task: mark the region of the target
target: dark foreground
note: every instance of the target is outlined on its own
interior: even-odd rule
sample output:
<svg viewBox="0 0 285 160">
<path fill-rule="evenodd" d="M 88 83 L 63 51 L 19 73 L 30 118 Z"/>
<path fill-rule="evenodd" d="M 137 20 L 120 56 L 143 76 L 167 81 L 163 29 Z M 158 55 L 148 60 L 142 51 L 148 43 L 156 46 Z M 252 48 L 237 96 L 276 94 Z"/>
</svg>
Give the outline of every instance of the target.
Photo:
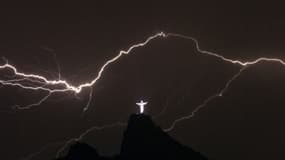
<svg viewBox="0 0 285 160">
<path fill-rule="evenodd" d="M 112 157 L 104 157 L 99 155 L 96 150 L 87 144 L 83 143 L 76 143 L 70 147 L 68 154 L 64 157 L 57 159 L 60 160 L 108 160 L 106 159 L 115 160 L 126 160 L 133 159 L 131 160 L 150 159 L 154 159 L 161 160 L 165 159 L 182 160 L 206 160 L 206 158 L 199 153 L 186 146 L 179 143 L 172 138 L 167 134 L 161 130 L 161 128 L 155 125 L 152 120 L 150 116 L 144 115 L 131 115 L 129 120 L 128 125 L 123 137 L 122 141 L 121 150 L 120 154 Z"/>
</svg>

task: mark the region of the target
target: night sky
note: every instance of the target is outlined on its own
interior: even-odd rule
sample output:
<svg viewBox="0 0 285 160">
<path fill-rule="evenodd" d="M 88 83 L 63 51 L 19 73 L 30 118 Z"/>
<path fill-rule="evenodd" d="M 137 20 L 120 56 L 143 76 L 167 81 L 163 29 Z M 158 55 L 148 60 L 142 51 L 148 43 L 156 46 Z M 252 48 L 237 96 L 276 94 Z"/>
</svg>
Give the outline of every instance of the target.
<svg viewBox="0 0 285 160">
<path fill-rule="evenodd" d="M 144 40 L 150 36 L 162 31 L 181 34 L 194 37 L 198 40 L 201 48 L 234 59 L 245 61 L 262 57 L 279 58 L 284 60 L 285 43 L 285 16 L 283 5 L 271 2 L 263 3 L 259 1 L 253 2 L 206 1 L 200 2 L 190 0 L 186 3 L 176 2 L 171 3 L 163 2 L 131 1 L 127 2 L 113 1 L 86 3 L 43 3 L 20 3 L 2 4 L 0 8 L 0 57 L 4 57 L 21 72 L 39 74 L 51 79 L 58 79 L 57 62 L 60 67 L 61 78 L 74 85 L 91 81 L 96 76 L 101 66 L 108 60 L 118 54 L 119 51 Z M 175 119 L 189 114 L 206 99 L 223 88 L 226 83 L 241 67 L 204 54 L 199 54 L 192 41 L 173 37 L 156 39 L 144 47 L 136 49 L 130 55 L 126 55 L 108 67 L 99 81 L 94 85 L 93 96 L 89 110 L 82 115 L 82 111 L 88 100 L 90 88 L 75 96 L 71 93 L 56 93 L 41 105 L 28 110 L 12 110 L 11 105 L 26 105 L 37 102 L 47 93 L 42 91 L 32 91 L 9 86 L 0 86 L 0 160 L 14 160 L 24 158 L 39 150 L 47 144 L 52 144 L 32 159 L 44 160 L 53 158 L 62 144 L 56 144 L 78 136 L 92 126 L 101 126 L 119 121 L 126 122 L 131 114 L 137 112 L 136 102 L 142 99 L 150 102 L 146 107 L 147 114 L 152 115 L 155 122 L 163 128 L 168 128 Z M 253 159 L 284 159 L 285 131 L 285 108 L 285 66 L 274 62 L 262 62 L 248 68 L 234 81 L 225 95 L 212 101 L 192 118 L 178 124 L 169 134 L 181 143 L 191 147 L 212 159 L 228 160 Z M 96 147 L 102 155 L 118 154 L 124 127 L 115 127 L 104 130 L 91 132 L 83 138 L 84 142 Z M 3 79 L 12 74 L 8 70 L 0 70 L 0 78 Z"/>
</svg>

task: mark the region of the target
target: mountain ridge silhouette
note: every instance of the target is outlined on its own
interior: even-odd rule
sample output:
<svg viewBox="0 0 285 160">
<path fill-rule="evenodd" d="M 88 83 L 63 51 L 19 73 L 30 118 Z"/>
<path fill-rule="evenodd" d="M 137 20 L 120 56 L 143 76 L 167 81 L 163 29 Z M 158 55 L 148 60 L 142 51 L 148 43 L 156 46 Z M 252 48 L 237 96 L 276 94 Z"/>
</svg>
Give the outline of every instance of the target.
<svg viewBox="0 0 285 160">
<path fill-rule="evenodd" d="M 129 119 L 127 128 L 124 133 L 121 145 L 121 149 L 120 154 L 110 157 L 105 157 L 98 154 L 96 149 L 85 143 L 78 142 L 72 145 L 69 150 L 66 156 L 56 160 L 108 160 L 106 159 L 115 160 L 126 160 L 133 159 L 131 160 L 154 159 L 162 159 L 201 160 L 207 160 L 207 158 L 190 148 L 176 141 L 166 133 L 158 126 L 152 121 L 151 116 L 143 114 L 132 114 Z"/>
</svg>

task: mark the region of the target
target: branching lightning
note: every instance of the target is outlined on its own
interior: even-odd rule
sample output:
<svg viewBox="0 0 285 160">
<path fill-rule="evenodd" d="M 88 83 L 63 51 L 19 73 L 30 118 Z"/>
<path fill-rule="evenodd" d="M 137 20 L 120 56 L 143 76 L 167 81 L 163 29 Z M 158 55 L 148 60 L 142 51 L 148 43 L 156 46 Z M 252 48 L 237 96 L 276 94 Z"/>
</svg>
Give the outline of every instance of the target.
<svg viewBox="0 0 285 160">
<path fill-rule="evenodd" d="M 46 96 L 45 96 L 40 100 L 38 102 L 24 107 L 18 106 L 15 108 L 22 109 L 29 109 L 32 107 L 40 105 L 50 97 L 54 93 L 59 93 L 72 92 L 78 94 L 85 88 L 90 88 L 89 98 L 87 103 L 83 110 L 85 112 L 89 107 L 92 99 L 94 86 L 98 80 L 100 80 L 106 68 L 110 66 L 113 63 L 119 60 L 123 55 L 127 55 L 131 53 L 134 49 L 145 46 L 151 41 L 160 37 L 165 38 L 169 38 L 173 37 L 185 39 L 194 42 L 196 48 L 199 53 L 214 57 L 218 59 L 241 67 L 239 71 L 235 74 L 228 80 L 223 88 L 217 93 L 211 96 L 206 99 L 189 114 L 185 116 L 179 118 L 173 121 L 169 128 L 163 129 L 168 132 L 172 131 L 179 122 L 192 118 L 193 116 L 210 102 L 215 99 L 223 96 L 225 92 L 227 92 L 231 85 L 249 66 L 254 65 L 258 63 L 263 61 L 267 61 L 279 63 L 285 66 L 285 62 L 281 59 L 275 58 L 261 57 L 251 61 L 244 61 L 233 59 L 228 58 L 219 54 L 201 49 L 199 45 L 198 40 L 192 37 L 174 33 L 168 33 L 160 32 L 149 37 L 144 41 L 140 43 L 133 45 L 126 50 L 122 50 L 114 57 L 105 62 L 98 71 L 97 75 L 94 79 L 89 82 L 81 84 L 77 86 L 72 85 L 67 81 L 61 79 L 59 64 L 58 67 L 58 71 L 59 71 L 57 80 L 50 80 L 42 75 L 34 74 L 30 74 L 21 72 L 14 66 L 8 63 L 8 60 L 5 59 L 5 64 L 0 65 L 0 70 L 7 70 L 12 71 L 14 79 L 4 80 L 0 80 L 0 84 L 6 86 L 10 86 L 19 87 L 23 89 L 35 91 L 42 91 L 47 92 Z M 97 127 L 95 126 L 90 128 L 81 134 L 79 137 L 71 139 L 65 143 L 65 145 L 57 152 L 57 157 L 59 157 L 68 145 L 73 142 L 81 140 L 87 134 L 94 130 L 102 130 L 106 128 L 110 128 L 116 126 L 124 126 L 127 124 L 119 122 L 117 122 L 110 125 L 106 125 L 101 127 Z"/>
<path fill-rule="evenodd" d="M 119 127 L 117 126 L 122 127 L 123 127 L 127 125 L 126 123 L 120 122 L 115 122 L 115 123 L 102 126 L 94 126 L 88 129 L 84 132 L 82 134 L 81 133 L 79 137 L 70 139 L 71 140 L 66 141 L 64 145 L 59 149 L 56 155 L 56 158 L 59 158 L 66 148 L 67 147 L 72 143 L 75 142 L 80 141 L 89 133 L 95 130 L 98 131 L 103 130 L 108 128 Z"/>
<path fill-rule="evenodd" d="M 86 105 L 83 109 L 83 113 L 88 110 L 92 100 L 93 94 L 93 87 L 91 87 L 89 95 L 89 97 L 88 101 Z"/>
<path fill-rule="evenodd" d="M 121 50 L 118 55 L 114 57 L 106 62 L 104 64 L 100 69 L 96 77 L 90 82 L 84 83 L 78 86 L 74 86 L 64 80 L 49 80 L 45 77 L 40 75 L 32 74 L 28 74 L 21 72 L 20 73 L 16 67 L 11 65 L 6 60 L 6 64 L 2 65 L 0 65 L 0 69 L 8 69 L 12 70 L 15 76 L 22 77 L 31 81 L 35 80 L 45 84 L 47 85 L 51 85 L 55 86 L 58 85 L 64 88 L 57 89 L 53 89 L 43 86 L 35 86 L 37 87 L 29 86 L 25 85 L 16 81 L 17 80 L 11 81 L 0 80 L 0 84 L 5 85 L 11 86 L 15 86 L 19 87 L 23 89 L 36 90 L 41 90 L 49 92 L 48 96 L 55 92 L 67 92 L 71 91 L 76 93 L 77 94 L 81 92 L 84 88 L 88 87 L 92 87 L 101 77 L 106 67 L 107 67 L 114 62 L 118 60 L 121 56 L 126 55 L 130 53 L 135 49 L 139 47 L 142 47 L 148 44 L 150 41 L 159 37 L 165 37 L 166 35 L 165 33 L 161 32 L 149 37 L 143 42 L 133 45 L 129 48 L 126 50 Z M 46 100 L 49 96 L 42 98 L 38 103 L 35 104 L 39 105 Z M 23 107 L 25 109 L 29 108 L 36 105 L 28 105 L 30 106 Z M 22 107 L 17 107 L 21 110 Z M 89 107 L 85 107 L 85 109 L 88 108 Z M 60 79 L 60 75 L 59 73 L 59 77 Z"/>
<path fill-rule="evenodd" d="M 66 143 L 66 141 L 62 141 L 60 142 L 51 143 L 44 145 L 46 146 L 41 147 L 38 151 L 28 155 L 29 156 L 24 157 L 18 160 L 30 160 L 32 159 L 46 150 L 50 147 L 53 146 L 61 145 Z"/>
<path fill-rule="evenodd" d="M 261 57 L 256 59 L 252 61 L 243 61 L 230 59 L 223 56 L 219 54 L 204 50 L 203 50 L 200 48 L 198 40 L 192 37 L 183 35 L 181 34 L 172 33 L 168 33 L 167 35 L 166 33 L 166 37 L 176 37 L 190 40 L 194 42 L 197 50 L 201 53 L 203 54 L 207 54 L 207 55 L 216 57 L 224 61 L 229 62 L 233 64 L 237 64 L 241 66 L 246 66 L 256 64 L 260 62 L 265 61 L 277 62 L 283 65 L 285 65 L 285 63 L 282 59 L 274 58 Z"/>
<path fill-rule="evenodd" d="M 237 73 L 229 79 L 224 87 L 217 93 L 213 95 L 212 95 L 203 101 L 202 104 L 198 105 L 189 115 L 183 116 L 175 120 L 174 121 L 169 128 L 164 129 L 165 132 L 168 132 L 174 129 L 177 123 L 182 122 L 180 121 L 186 120 L 191 118 L 199 111 L 204 107 L 210 102 L 215 99 L 219 97 L 222 97 L 224 94 L 229 88 L 233 81 L 237 79 L 242 73 L 242 72 L 249 67 L 245 66 L 241 68 L 238 73 Z"/>
<path fill-rule="evenodd" d="M 66 81 L 61 79 L 59 64 L 57 62 L 58 71 L 59 71 L 58 75 L 59 79 L 57 80 L 49 80 L 45 77 L 40 75 L 34 74 L 28 74 L 21 72 L 14 66 L 10 65 L 6 59 L 3 59 L 7 62 L 3 65 L 0 65 L 0 69 L 7 69 L 12 70 L 14 75 L 21 78 L 20 79 L 4 80 L 0 80 L 0 84 L 10 86 L 15 86 L 19 87 L 23 89 L 36 90 L 41 90 L 49 92 L 45 97 L 38 102 L 24 107 L 16 107 L 19 109 L 30 109 L 31 107 L 39 105 L 47 99 L 48 99 L 51 94 L 57 92 L 75 92 L 76 94 L 80 93 L 83 89 L 87 87 L 91 87 L 101 78 L 103 73 L 108 66 L 119 59 L 122 55 L 131 53 L 135 48 L 142 47 L 148 44 L 150 41 L 159 37 L 176 37 L 185 39 L 190 40 L 194 42 L 198 51 L 203 54 L 207 54 L 207 55 L 216 57 L 224 61 L 229 62 L 233 64 L 237 64 L 241 66 L 245 66 L 252 65 L 258 63 L 262 61 L 268 61 L 277 62 L 285 65 L 285 63 L 283 60 L 275 58 L 270 58 L 262 57 L 252 61 L 245 61 L 245 62 L 237 60 L 233 60 L 225 57 L 219 54 L 207 51 L 201 49 L 198 42 L 195 38 L 179 34 L 173 33 L 165 33 L 161 32 L 149 37 L 143 42 L 133 45 L 126 50 L 121 50 L 118 55 L 112 58 L 103 64 L 99 71 L 97 75 L 91 82 L 83 83 L 78 86 L 74 86 Z M 31 82 L 38 83 L 44 85 L 31 86 L 20 83 L 25 80 Z M 50 85 L 60 87 L 55 89 L 48 87 Z M 89 103 L 84 107 L 84 111 L 88 109 Z"/>
<path fill-rule="evenodd" d="M 61 80 L 60 69 L 57 62 L 57 66 L 59 71 L 59 80 L 49 80 L 45 77 L 40 75 L 34 74 L 29 74 L 21 72 L 14 66 L 8 63 L 9 62 L 5 59 L 6 63 L 4 65 L 0 65 L 0 70 L 7 69 L 13 72 L 14 76 L 19 77 L 18 79 L 6 80 L 0 80 L 0 84 L 8 86 L 14 86 L 22 88 L 22 89 L 35 90 L 35 91 L 40 90 L 48 92 L 47 96 L 46 96 L 37 103 L 28 106 L 22 107 L 18 107 L 18 109 L 28 109 L 34 106 L 40 105 L 43 102 L 52 94 L 58 92 L 73 92 L 77 94 L 81 92 L 85 88 L 94 86 L 98 80 L 102 77 L 102 75 L 106 68 L 114 62 L 118 60 L 121 56 L 126 55 L 130 53 L 135 49 L 147 45 L 150 41 L 159 37 L 176 37 L 185 39 L 190 40 L 194 42 L 198 51 L 203 54 L 216 57 L 224 61 L 242 66 L 246 66 L 256 64 L 262 61 L 268 61 L 282 63 L 280 64 L 285 65 L 285 63 L 282 59 L 274 58 L 270 58 L 262 57 L 252 61 L 244 61 L 230 59 L 223 56 L 219 54 L 207 51 L 201 49 L 198 42 L 195 38 L 187 36 L 181 34 L 171 33 L 165 33 L 161 32 L 149 37 L 144 41 L 140 43 L 133 45 L 126 50 L 121 50 L 118 55 L 105 62 L 99 70 L 98 74 L 92 81 L 85 83 L 80 84 L 79 86 L 75 86 L 71 84 L 64 80 Z M 20 82 L 25 81 L 23 80 L 35 83 L 41 84 L 43 85 L 38 85 L 34 86 L 28 85 Z M 47 86 L 57 86 L 56 90 Z M 88 104 L 84 109 L 88 109 Z"/>
</svg>

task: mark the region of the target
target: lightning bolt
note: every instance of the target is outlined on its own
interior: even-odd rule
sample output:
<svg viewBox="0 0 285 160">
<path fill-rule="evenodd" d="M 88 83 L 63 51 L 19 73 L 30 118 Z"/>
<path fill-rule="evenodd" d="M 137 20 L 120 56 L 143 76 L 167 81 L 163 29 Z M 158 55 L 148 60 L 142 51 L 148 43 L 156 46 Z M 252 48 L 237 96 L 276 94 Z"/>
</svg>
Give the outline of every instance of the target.
<svg viewBox="0 0 285 160">
<path fill-rule="evenodd" d="M 174 33 L 169 33 L 165 35 L 167 36 L 165 37 L 175 37 L 185 39 L 194 42 L 196 49 L 199 53 L 218 58 L 220 60 L 241 66 L 241 68 L 238 73 L 234 74 L 227 82 L 223 88 L 217 93 L 213 95 L 212 95 L 206 99 L 199 105 L 189 114 L 185 116 L 183 116 L 173 121 L 169 128 L 165 128 L 164 130 L 165 132 L 169 132 L 173 130 L 178 123 L 191 118 L 195 116 L 195 114 L 208 104 L 210 102 L 219 97 L 222 97 L 224 94 L 229 88 L 233 81 L 237 79 L 248 67 L 265 61 L 274 62 L 276 62 L 285 66 L 285 62 L 282 59 L 274 58 L 261 57 L 256 59 L 252 61 L 243 61 L 231 59 L 225 57 L 217 53 L 212 52 L 201 49 L 199 43 L 197 39 L 192 37 L 180 34 Z"/>
<path fill-rule="evenodd" d="M 16 107 L 19 109 L 30 109 L 31 107 L 39 105 L 47 99 L 52 93 L 61 92 L 67 92 L 71 91 L 77 94 L 81 92 L 84 88 L 88 87 L 92 87 L 101 77 L 106 67 L 107 67 L 111 64 L 116 61 L 121 57 L 130 53 L 135 49 L 139 47 L 142 47 L 148 44 L 150 41 L 159 37 L 165 37 L 166 35 L 165 33 L 161 32 L 149 37 L 143 42 L 133 45 L 129 48 L 126 50 L 121 50 L 118 55 L 114 57 L 106 62 L 104 64 L 100 69 L 96 77 L 90 82 L 84 83 L 78 86 L 74 86 L 68 83 L 67 81 L 63 80 L 49 80 L 45 77 L 40 75 L 32 74 L 28 74 L 21 72 L 18 71 L 16 67 L 11 65 L 6 60 L 6 64 L 0 66 L 0 69 L 8 69 L 12 70 L 14 75 L 19 77 L 23 77 L 27 80 L 31 81 L 35 81 L 35 80 L 46 85 L 51 85 L 56 86 L 58 85 L 64 87 L 60 89 L 53 89 L 43 86 L 35 86 L 37 87 L 29 86 L 25 85 L 21 83 L 19 83 L 19 80 L 15 80 L 11 81 L 0 80 L 0 84 L 8 86 L 14 86 L 19 87 L 23 89 L 34 90 L 40 90 L 47 91 L 48 95 L 46 96 L 37 103 L 23 107 Z M 87 105 L 84 109 L 84 111 L 89 108 L 89 104 L 87 104 Z M 60 79 L 60 75 L 59 73 L 59 77 Z"/>
<path fill-rule="evenodd" d="M 122 50 L 114 57 L 105 62 L 101 67 L 98 72 L 96 77 L 92 81 L 75 86 L 62 79 L 59 72 L 59 80 L 50 80 L 43 76 L 35 74 L 30 74 L 19 72 L 17 68 L 6 61 L 6 63 L 0 66 L 0 70 L 5 70 L 3 69 L 11 70 L 16 78 L 11 80 L 0 80 L 0 84 L 7 86 L 19 87 L 23 89 L 38 91 L 46 91 L 47 95 L 42 98 L 38 103 L 35 103 L 25 107 L 16 107 L 19 109 L 28 109 L 34 106 L 40 105 L 46 100 L 54 93 L 61 92 L 72 92 L 78 94 L 85 88 L 91 88 L 87 105 L 83 109 L 84 111 L 88 110 L 92 98 L 93 92 L 93 88 L 96 83 L 102 76 L 106 68 L 112 64 L 120 59 L 123 55 L 127 55 L 131 53 L 134 49 L 145 46 L 151 41 L 160 37 L 165 38 L 169 38 L 173 37 L 180 38 L 194 42 L 196 48 L 199 54 L 203 54 L 214 57 L 228 63 L 240 66 L 242 68 L 229 79 L 223 88 L 218 92 L 204 100 L 201 105 L 197 106 L 191 113 L 185 116 L 179 118 L 173 121 L 169 128 L 164 129 L 164 131 L 168 132 L 173 130 L 178 123 L 191 118 L 199 111 L 204 107 L 210 102 L 219 97 L 222 97 L 224 94 L 230 87 L 233 81 L 234 81 L 250 66 L 265 61 L 267 61 L 279 63 L 285 66 L 285 62 L 281 59 L 275 58 L 261 57 L 251 61 L 244 61 L 233 59 L 228 58 L 220 54 L 208 51 L 201 49 L 199 45 L 198 40 L 192 37 L 180 34 L 174 33 L 168 33 L 160 32 L 149 37 L 144 41 L 140 43 L 133 45 L 126 50 Z M 68 140 L 62 148 L 57 152 L 57 157 L 59 157 L 68 145 L 69 146 L 73 142 L 82 140 L 82 138 L 92 131 L 97 130 L 102 130 L 106 128 L 110 128 L 116 126 L 125 126 L 126 124 L 121 122 L 117 122 L 112 124 L 100 127 L 96 126 L 90 128 L 81 134 L 79 137 Z M 27 81 L 35 85 L 29 85 L 22 82 Z M 55 89 L 51 87 L 56 87 Z"/>
<path fill-rule="evenodd" d="M 225 86 L 217 93 L 213 95 L 212 95 L 203 101 L 202 104 L 198 105 L 189 115 L 183 116 L 173 121 L 170 127 L 163 130 L 166 132 L 169 132 L 173 130 L 177 124 L 178 123 L 185 120 L 189 119 L 195 116 L 195 114 L 208 104 L 210 102 L 219 97 L 222 97 L 224 94 L 229 88 L 233 81 L 237 79 L 242 73 L 242 72 L 248 68 L 248 66 L 245 66 L 241 68 L 238 73 L 234 74 L 227 82 Z"/>
<path fill-rule="evenodd" d="M 61 145 L 66 143 L 66 141 L 62 141 L 60 142 L 50 143 L 45 145 L 45 146 L 42 147 L 37 151 L 31 154 L 30 154 L 27 156 L 20 159 L 18 160 L 31 160 L 35 157 L 39 155 L 50 147 L 53 146 Z"/>
<path fill-rule="evenodd" d="M 174 33 L 167 33 L 161 32 L 149 37 L 144 41 L 140 43 L 133 45 L 126 50 L 121 50 L 118 55 L 105 62 L 99 70 L 97 75 L 92 81 L 75 86 L 71 84 L 64 80 L 61 80 L 60 71 L 58 80 L 49 80 L 45 77 L 40 75 L 34 74 L 29 74 L 21 72 L 14 66 L 9 64 L 7 59 L 2 58 L 7 62 L 3 65 L 0 65 L 0 69 L 8 69 L 13 72 L 14 76 L 21 77 L 20 79 L 6 80 L 0 80 L 0 84 L 8 86 L 14 86 L 19 87 L 23 89 L 34 90 L 40 90 L 48 92 L 48 94 L 36 103 L 23 107 L 19 106 L 15 108 L 22 109 L 29 109 L 34 106 L 37 106 L 41 104 L 51 96 L 51 94 L 58 92 L 73 92 L 76 94 L 80 93 L 84 88 L 91 87 L 96 84 L 97 81 L 101 78 L 103 73 L 107 67 L 116 61 L 121 57 L 130 53 L 135 49 L 147 45 L 150 41 L 159 37 L 176 37 L 185 39 L 190 40 L 194 42 L 199 53 L 205 54 L 211 56 L 218 58 L 224 61 L 242 66 L 246 66 L 256 64 L 262 61 L 268 61 L 282 63 L 280 64 L 285 65 L 285 63 L 282 59 L 274 58 L 270 58 L 262 57 L 252 61 L 243 61 L 230 59 L 223 56 L 219 54 L 204 50 L 201 49 L 199 45 L 198 40 L 192 37 Z M 22 79 L 31 82 L 35 82 L 43 85 L 32 86 L 21 83 Z M 84 112 L 88 109 L 90 104 L 88 103 L 86 107 L 84 107 Z M 57 86 L 59 87 L 53 90 L 50 86 Z M 60 70 L 58 63 L 57 64 L 58 70 Z"/>
<path fill-rule="evenodd" d="M 246 66 L 256 64 L 260 62 L 265 61 L 277 62 L 283 65 L 285 65 L 285 63 L 282 59 L 274 58 L 261 57 L 256 59 L 252 61 L 243 61 L 231 59 L 225 57 L 219 54 L 212 52 L 201 49 L 199 44 L 198 40 L 192 37 L 180 34 L 173 33 L 169 33 L 165 35 L 167 36 L 165 37 L 176 37 L 185 39 L 193 41 L 195 44 L 196 48 L 200 53 L 215 57 L 216 57 L 222 60 L 233 64 L 237 64 L 241 66 Z"/>
<path fill-rule="evenodd" d="M 71 143 L 81 141 L 84 137 L 85 136 L 89 133 L 95 130 L 96 131 L 104 130 L 108 128 L 119 127 L 124 127 L 128 124 L 126 123 L 120 122 L 116 122 L 114 123 L 102 126 L 94 126 L 88 129 L 81 134 L 77 138 L 73 138 L 65 142 L 65 143 L 58 151 L 56 155 L 56 159 L 57 159 L 61 156 L 64 151 Z"/>
</svg>

